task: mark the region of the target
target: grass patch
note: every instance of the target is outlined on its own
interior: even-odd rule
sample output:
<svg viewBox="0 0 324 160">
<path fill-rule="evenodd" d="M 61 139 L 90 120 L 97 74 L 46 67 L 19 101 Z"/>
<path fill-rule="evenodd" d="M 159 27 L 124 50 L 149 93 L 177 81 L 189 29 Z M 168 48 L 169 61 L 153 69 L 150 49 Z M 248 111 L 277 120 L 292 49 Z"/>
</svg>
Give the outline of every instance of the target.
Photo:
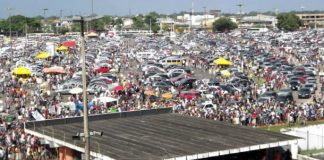
<svg viewBox="0 0 324 160">
<path fill-rule="evenodd" d="M 307 120 L 306 125 L 295 124 L 290 127 L 289 127 L 287 123 L 283 124 L 273 125 L 269 126 L 265 126 L 257 127 L 264 130 L 268 130 L 274 132 L 280 132 L 281 129 L 295 128 L 299 127 L 303 127 L 307 126 L 312 125 L 324 124 L 324 120 L 319 120 L 315 121 L 308 121 Z"/>
<path fill-rule="evenodd" d="M 306 151 L 308 150 L 302 151 L 298 154 L 300 154 L 310 156 L 314 155 L 312 154 L 323 153 L 324 151 L 324 149 L 319 149 L 317 150 L 310 150 Z"/>
</svg>

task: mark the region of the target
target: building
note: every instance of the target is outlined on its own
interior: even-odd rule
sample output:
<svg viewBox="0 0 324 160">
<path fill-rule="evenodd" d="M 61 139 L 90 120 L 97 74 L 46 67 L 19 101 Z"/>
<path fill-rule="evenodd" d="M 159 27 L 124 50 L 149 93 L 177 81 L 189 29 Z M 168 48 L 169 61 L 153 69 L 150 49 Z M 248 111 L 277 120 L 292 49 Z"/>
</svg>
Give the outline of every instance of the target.
<svg viewBox="0 0 324 160">
<path fill-rule="evenodd" d="M 324 28 L 324 13 L 304 13 L 300 14 L 295 14 L 302 20 L 304 27 L 309 28 L 309 27 L 314 28 Z"/>
<path fill-rule="evenodd" d="M 278 21 L 276 17 L 274 16 L 258 14 L 259 15 L 253 16 L 247 16 L 243 17 L 241 21 L 240 20 L 239 28 L 247 29 L 252 28 L 276 28 Z"/>
<path fill-rule="evenodd" d="M 100 136 L 91 136 L 90 142 L 91 158 L 99 160 L 122 159 L 166 159 L 170 160 L 187 159 L 199 159 L 208 158 L 231 159 L 238 156 L 248 159 L 252 156 L 270 156 L 280 149 L 289 148 L 293 159 L 297 159 L 298 146 L 297 141 L 299 138 L 291 136 L 248 127 L 237 126 L 222 122 L 213 120 L 174 114 L 170 108 L 157 109 L 118 113 L 89 116 L 89 129 L 91 133 L 100 132 Z M 82 157 L 84 150 L 84 144 L 80 135 L 83 135 L 83 117 L 70 118 L 51 120 L 28 122 L 25 125 L 25 132 L 37 136 L 43 144 L 57 150 L 60 159 L 72 159 L 76 157 Z"/>
</svg>

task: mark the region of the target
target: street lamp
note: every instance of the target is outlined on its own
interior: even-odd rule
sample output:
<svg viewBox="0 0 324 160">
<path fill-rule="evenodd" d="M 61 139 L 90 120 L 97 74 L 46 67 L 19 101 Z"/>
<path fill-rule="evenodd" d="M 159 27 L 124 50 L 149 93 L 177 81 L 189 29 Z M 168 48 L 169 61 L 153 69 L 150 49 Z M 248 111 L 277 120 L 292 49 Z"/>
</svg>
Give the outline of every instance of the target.
<svg viewBox="0 0 324 160">
<path fill-rule="evenodd" d="M 13 60 L 13 56 L 12 41 L 12 24 L 11 11 L 14 9 L 10 8 L 7 8 L 7 9 L 9 13 L 9 40 L 10 46 L 11 50 L 10 48 L 11 52 L 11 62 Z"/>
<path fill-rule="evenodd" d="M 87 101 L 86 88 L 86 75 L 85 60 L 86 62 L 85 55 L 85 51 L 84 42 L 85 44 L 84 37 L 84 19 L 81 15 L 81 17 L 73 20 L 76 22 L 80 22 L 81 45 L 80 47 L 82 62 L 82 76 L 83 100 L 83 112 L 84 130 L 84 136 L 85 148 L 84 146 L 85 154 L 85 160 L 90 160 L 90 139 L 89 134 L 88 115 Z"/>
</svg>

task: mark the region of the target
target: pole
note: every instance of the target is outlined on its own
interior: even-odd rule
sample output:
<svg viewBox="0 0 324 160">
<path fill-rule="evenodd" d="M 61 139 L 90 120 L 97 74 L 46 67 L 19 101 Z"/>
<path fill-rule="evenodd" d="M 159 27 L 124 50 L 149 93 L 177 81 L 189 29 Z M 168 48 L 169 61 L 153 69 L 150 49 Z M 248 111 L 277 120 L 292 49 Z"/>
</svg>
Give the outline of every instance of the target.
<svg viewBox="0 0 324 160">
<path fill-rule="evenodd" d="M 91 23 L 88 25 L 90 26 L 90 30 L 93 29 L 92 27 L 94 12 L 94 2 L 95 1 L 91 0 L 91 21 L 87 23 Z M 89 33 L 89 28 L 88 31 Z"/>
<path fill-rule="evenodd" d="M 84 20 L 82 16 L 81 18 L 81 23 L 80 21 L 81 27 L 81 47 L 82 65 L 82 78 L 83 96 L 83 110 L 84 130 L 84 136 L 85 148 L 84 146 L 85 152 L 85 160 L 90 160 L 90 143 L 88 119 L 88 111 L 87 104 L 86 85 L 86 76 L 85 59 L 84 36 Z"/>
<path fill-rule="evenodd" d="M 11 51 L 11 62 L 13 60 L 13 56 L 12 41 L 12 23 L 11 12 L 12 8 L 8 8 L 9 14 L 9 40 Z"/>
<path fill-rule="evenodd" d="M 150 34 L 152 32 L 152 28 L 151 17 L 150 20 Z"/>
<path fill-rule="evenodd" d="M 205 21 L 204 19 L 204 26 L 206 30 L 207 28 L 207 14 L 206 7 L 202 7 L 204 8 L 204 17 Z"/>
</svg>

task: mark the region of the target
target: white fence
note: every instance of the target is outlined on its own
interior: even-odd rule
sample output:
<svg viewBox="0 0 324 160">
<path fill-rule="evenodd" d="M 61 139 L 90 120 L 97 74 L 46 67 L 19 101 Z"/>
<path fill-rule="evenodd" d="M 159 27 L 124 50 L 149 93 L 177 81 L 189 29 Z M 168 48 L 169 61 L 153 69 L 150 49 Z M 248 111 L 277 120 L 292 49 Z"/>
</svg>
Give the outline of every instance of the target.
<svg viewBox="0 0 324 160">
<path fill-rule="evenodd" d="M 313 125 L 315 126 L 310 126 L 298 128 L 293 128 L 290 130 L 286 132 L 282 132 L 285 134 L 302 138 L 298 140 L 298 145 L 299 149 L 304 150 L 311 150 L 324 149 L 324 125 Z"/>
</svg>

